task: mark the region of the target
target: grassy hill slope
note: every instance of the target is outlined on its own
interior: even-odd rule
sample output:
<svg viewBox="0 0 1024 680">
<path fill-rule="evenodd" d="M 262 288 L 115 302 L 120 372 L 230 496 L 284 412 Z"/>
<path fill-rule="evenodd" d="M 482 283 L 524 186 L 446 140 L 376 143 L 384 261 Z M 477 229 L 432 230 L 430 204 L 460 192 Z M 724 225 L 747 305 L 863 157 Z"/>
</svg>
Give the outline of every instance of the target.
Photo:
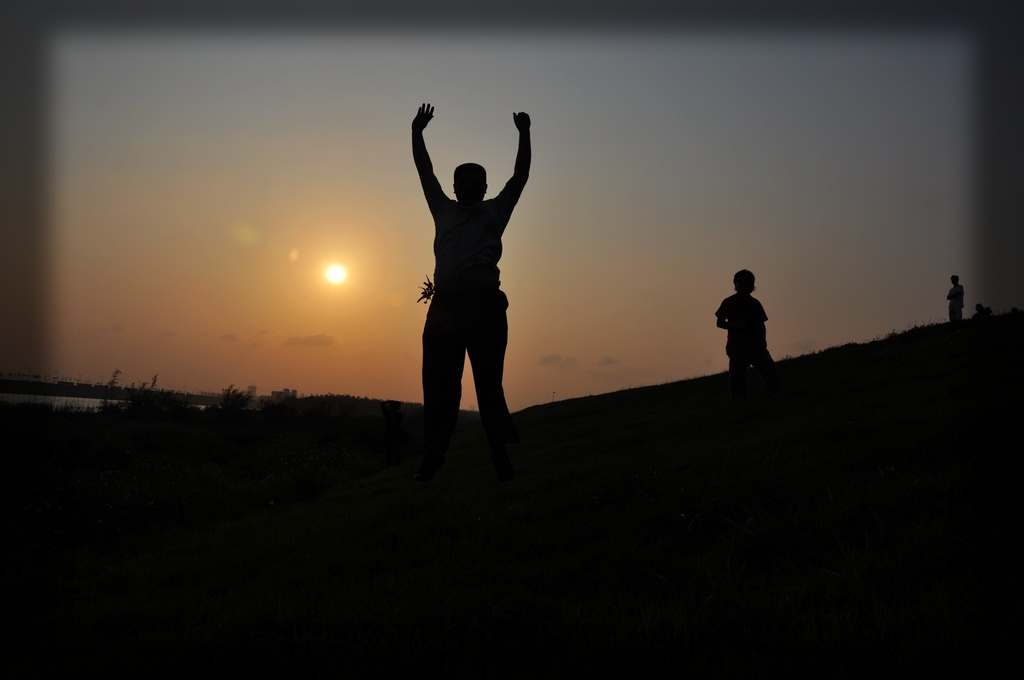
<svg viewBox="0 0 1024 680">
<path fill-rule="evenodd" d="M 446 464 L 430 484 L 412 483 L 413 457 L 399 468 L 382 468 L 375 449 L 376 421 L 212 414 L 131 422 L 89 414 L 0 409 L 6 431 L 31 443 L 8 457 L 8 602 L 20 628 L 13 665 L 20 674 L 98 666 L 115 675 L 185 668 L 200 675 L 383 676 L 407 670 L 470 677 L 680 675 L 767 677 L 783 671 L 826 677 L 980 667 L 986 647 L 1010 641 L 998 622 L 1015 603 L 1005 589 L 1021 565 L 1011 484 L 1016 480 L 1024 314 L 917 329 L 865 344 L 849 345 L 779 363 L 785 387 L 779 399 L 764 400 L 755 380 L 746 404 L 730 405 L 724 375 L 532 407 L 515 415 L 524 441 L 511 451 L 519 476 L 506 485 L 495 481 L 478 425 L 461 429 Z"/>
</svg>

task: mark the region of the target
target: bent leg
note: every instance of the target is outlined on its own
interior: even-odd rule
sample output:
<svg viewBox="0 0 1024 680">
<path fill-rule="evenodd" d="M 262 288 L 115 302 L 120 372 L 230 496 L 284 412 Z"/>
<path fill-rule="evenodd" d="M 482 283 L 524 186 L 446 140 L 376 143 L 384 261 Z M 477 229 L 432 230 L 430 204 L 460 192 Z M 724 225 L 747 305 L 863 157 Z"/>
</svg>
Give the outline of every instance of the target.
<svg viewBox="0 0 1024 680">
<path fill-rule="evenodd" d="M 780 382 L 776 366 L 768 350 L 766 349 L 754 358 L 751 363 L 761 374 L 764 381 L 764 387 L 766 395 L 771 395 L 777 392 L 780 386 Z"/>
</svg>

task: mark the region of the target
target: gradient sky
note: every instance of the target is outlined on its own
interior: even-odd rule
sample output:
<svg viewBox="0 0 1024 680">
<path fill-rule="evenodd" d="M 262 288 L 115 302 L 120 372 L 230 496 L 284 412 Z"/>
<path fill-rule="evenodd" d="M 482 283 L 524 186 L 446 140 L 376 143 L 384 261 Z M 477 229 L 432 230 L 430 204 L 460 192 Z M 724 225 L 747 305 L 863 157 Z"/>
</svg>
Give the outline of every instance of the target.
<svg viewBox="0 0 1024 680">
<path fill-rule="evenodd" d="M 493 195 L 511 175 L 517 140 L 512 111 L 531 113 L 534 168 L 505 235 L 501 282 L 511 301 L 505 386 L 510 408 L 720 372 L 726 368 L 725 332 L 716 328 L 714 313 L 739 268 L 751 269 L 768 316 L 768 345 L 776 360 L 944 319 L 950 273 L 960 274 L 970 308 L 972 298 L 972 57 L 969 41 L 953 33 L 873 34 L 501 33 L 152 34 L 61 32 L 51 40 L 50 143 L 54 373 L 104 381 L 116 367 L 130 383 L 159 376 L 159 386 L 200 391 L 255 384 L 261 394 L 287 387 L 305 394 L 339 393 L 420 401 L 420 335 L 427 306 L 416 303 L 421 282 L 433 271 L 433 226 L 412 164 L 409 126 L 421 101 L 437 107 L 425 137 L 440 182 L 450 190 L 453 167 L 469 160 L 486 166 Z M 348 278 L 335 286 L 322 274 L 331 262 L 346 267 Z M 476 407 L 467 365 L 463 407 Z"/>
</svg>

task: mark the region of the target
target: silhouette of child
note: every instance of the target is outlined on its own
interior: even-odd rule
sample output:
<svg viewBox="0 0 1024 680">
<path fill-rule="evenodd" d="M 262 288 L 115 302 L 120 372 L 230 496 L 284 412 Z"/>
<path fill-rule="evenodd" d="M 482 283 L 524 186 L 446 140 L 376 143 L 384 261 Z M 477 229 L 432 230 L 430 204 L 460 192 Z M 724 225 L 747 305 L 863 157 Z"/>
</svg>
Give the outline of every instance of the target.
<svg viewBox="0 0 1024 680">
<path fill-rule="evenodd" d="M 755 277 L 749 270 L 741 270 L 735 274 L 733 280 L 736 293 L 724 300 L 716 312 L 717 327 L 728 330 L 726 352 L 729 358 L 730 392 L 734 399 L 743 399 L 746 394 L 746 368 L 753 365 L 762 375 L 766 394 L 772 395 L 780 388 L 777 370 L 767 347 L 765 322 L 768 318 L 760 302 L 751 296 L 754 289 Z"/>
<path fill-rule="evenodd" d="M 445 194 L 436 178 L 422 133 L 433 116 L 433 106 L 421 104 L 412 124 L 412 142 L 414 162 L 435 227 L 434 248 L 435 262 L 434 281 L 423 293 L 430 301 L 422 338 L 423 348 L 424 431 L 425 451 L 413 479 L 428 482 L 443 463 L 457 421 L 465 359 L 467 353 L 472 366 L 479 411 L 491 451 L 491 456 L 498 479 L 506 482 L 515 475 L 504 446 L 520 440 L 507 406 L 502 385 L 504 360 L 508 336 L 507 297 L 500 287 L 498 263 L 502 252 L 501 237 L 529 177 L 531 161 L 530 118 L 525 112 L 513 113 L 513 121 L 520 135 L 513 175 L 494 199 L 483 200 L 487 189 L 485 168 L 469 162 L 454 169 L 454 201 Z"/>
</svg>

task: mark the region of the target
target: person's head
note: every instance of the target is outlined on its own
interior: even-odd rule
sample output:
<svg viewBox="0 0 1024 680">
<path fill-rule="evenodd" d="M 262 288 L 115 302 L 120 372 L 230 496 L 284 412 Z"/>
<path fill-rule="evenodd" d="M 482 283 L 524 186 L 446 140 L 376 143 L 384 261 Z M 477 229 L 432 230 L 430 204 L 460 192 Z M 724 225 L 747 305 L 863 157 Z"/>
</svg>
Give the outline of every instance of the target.
<svg viewBox="0 0 1024 680">
<path fill-rule="evenodd" d="M 454 172 L 454 190 L 458 204 L 472 205 L 483 200 L 487 188 L 485 168 L 475 163 L 465 163 L 457 167 Z"/>
<path fill-rule="evenodd" d="M 753 292 L 755 288 L 755 278 L 751 271 L 745 269 L 736 273 L 733 280 L 735 289 L 737 293 L 742 293 L 749 294 Z"/>
<path fill-rule="evenodd" d="M 952 275 L 954 276 L 951 276 L 951 282 L 954 286 L 958 285 L 959 279 L 960 278 L 956 275 Z"/>
</svg>

